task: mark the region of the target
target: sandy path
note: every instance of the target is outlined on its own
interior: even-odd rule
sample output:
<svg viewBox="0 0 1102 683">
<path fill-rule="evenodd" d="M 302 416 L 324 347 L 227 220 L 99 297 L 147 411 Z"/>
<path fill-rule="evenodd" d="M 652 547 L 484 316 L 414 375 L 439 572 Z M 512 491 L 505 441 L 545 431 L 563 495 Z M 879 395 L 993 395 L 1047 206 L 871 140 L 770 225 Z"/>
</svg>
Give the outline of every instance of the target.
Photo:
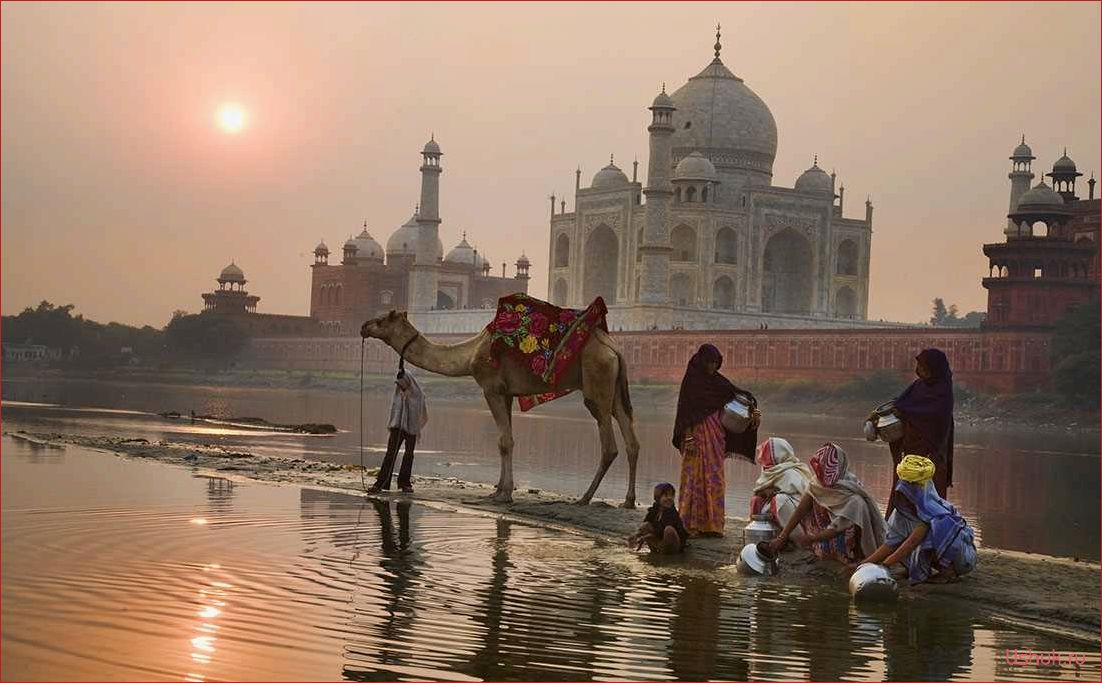
<svg viewBox="0 0 1102 683">
<path fill-rule="evenodd" d="M 1100 643 L 1100 564 L 1010 551 L 980 549 L 980 560 L 976 571 L 956 584 L 924 585 L 904 590 L 904 600 L 962 599 L 1021 627 L 1039 629 L 1094 643 Z M 4 432 L 10 436 L 47 446 L 71 444 L 126 456 L 203 469 L 218 474 L 262 481 L 322 487 L 337 490 L 361 492 L 361 472 L 344 466 L 301 459 L 283 459 L 208 446 L 159 441 L 46 433 Z M 516 490 L 513 504 L 495 504 L 486 499 L 493 486 L 463 481 L 457 478 L 415 477 L 416 499 L 551 525 L 570 531 L 617 541 L 631 534 L 643 518 L 643 509 L 622 510 L 609 501 L 596 501 L 590 506 L 574 506 L 567 497 L 551 491 Z M 831 581 L 845 591 L 845 581 L 840 564 L 813 561 L 808 552 L 797 549 L 782 555 L 782 578 L 787 581 Z M 693 560 L 730 565 L 741 544 L 741 529 L 747 520 L 728 517 L 728 535 L 720 539 L 695 539 L 692 544 Z M 368 471 L 368 484 L 375 473 Z"/>
</svg>

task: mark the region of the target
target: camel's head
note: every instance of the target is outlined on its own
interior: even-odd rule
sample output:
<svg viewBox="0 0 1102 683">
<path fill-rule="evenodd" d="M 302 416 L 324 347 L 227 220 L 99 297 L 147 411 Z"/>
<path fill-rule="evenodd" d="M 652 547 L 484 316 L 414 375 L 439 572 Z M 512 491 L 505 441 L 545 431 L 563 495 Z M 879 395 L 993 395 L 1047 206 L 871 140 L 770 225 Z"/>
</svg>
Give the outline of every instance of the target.
<svg viewBox="0 0 1102 683">
<path fill-rule="evenodd" d="M 416 336 L 417 332 L 407 318 L 407 312 L 391 310 L 386 314 L 366 321 L 361 328 L 361 336 L 365 338 L 376 338 L 391 344 L 403 342 Z"/>
</svg>

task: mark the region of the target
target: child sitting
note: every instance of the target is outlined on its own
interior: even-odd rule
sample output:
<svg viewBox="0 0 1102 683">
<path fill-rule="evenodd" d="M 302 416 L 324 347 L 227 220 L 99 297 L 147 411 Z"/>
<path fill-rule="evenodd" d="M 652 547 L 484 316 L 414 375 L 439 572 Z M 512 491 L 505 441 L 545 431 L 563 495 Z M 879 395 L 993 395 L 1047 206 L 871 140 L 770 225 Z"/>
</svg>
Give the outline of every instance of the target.
<svg viewBox="0 0 1102 683">
<path fill-rule="evenodd" d="M 675 496 L 675 487 L 669 483 L 660 483 L 654 487 L 654 503 L 648 510 L 643 523 L 635 534 L 628 539 L 628 544 L 638 550 L 646 543 L 651 551 L 660 554 L 677 554 L 684 550 L 688 537 L 688 533 L 674 504 Z"/>
</svg>

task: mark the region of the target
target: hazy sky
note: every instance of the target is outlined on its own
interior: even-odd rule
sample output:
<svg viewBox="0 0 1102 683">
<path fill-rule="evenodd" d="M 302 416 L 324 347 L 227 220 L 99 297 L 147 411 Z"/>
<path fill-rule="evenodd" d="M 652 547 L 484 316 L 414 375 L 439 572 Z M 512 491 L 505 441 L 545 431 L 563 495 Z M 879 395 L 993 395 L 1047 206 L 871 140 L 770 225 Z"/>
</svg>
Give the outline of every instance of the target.
<svg viewBox="0 0 1102 683">
<path fill-rule="evenodd" d="M 817 153 L 823 167 L 836 169 L 847 190 L 847 215 L 861 216 L 866 193 L 875 205 L 869 317 L 908 320 L 927 318 L 930 298 L 941 296 L 967 310 L 985 308 L 983 241 L 1001 241 L 1008 201 L 1008 156 L 1023 132 L 1046 173 L 1065 145 L 1082 172 L 1098 171 L 1100 140 L 1099 3 L 868 3 L 352 4 L 4 3 L 0 8 L 2 303 L 6 315 L 43 300 L 67 303 L 94 319 L 162 326 L 176 309 L 201 310 L 201 295 L 232 257 L 245 271 L 261 312 L 308 314 L 311 249 L 323 237 L 333 251 L 365 221 L 380 244 L 409 216 L 419 196 L 419 151 L 433 131 L 443 150 L 441 237 L 449 250 L 462 229 L 497 265 L 526 251 L 533 263 L 532 293 L 546 294 L 549 193 L 572 194 L 576 164 L 586 182 L 614 153 L 622 169 L 637 155 L 646 176 L 648 105 L 664 80 L 674 90 L 710 62 L 715 22 L 723 23 L 723 59 L 772 109 L 780 136 L 773 184 L 789 187 Z M 228 100 L 242 103 L 250 116 L 245 131 L 231 136 L 218 129 L 214 112 Z"/>
</svg>

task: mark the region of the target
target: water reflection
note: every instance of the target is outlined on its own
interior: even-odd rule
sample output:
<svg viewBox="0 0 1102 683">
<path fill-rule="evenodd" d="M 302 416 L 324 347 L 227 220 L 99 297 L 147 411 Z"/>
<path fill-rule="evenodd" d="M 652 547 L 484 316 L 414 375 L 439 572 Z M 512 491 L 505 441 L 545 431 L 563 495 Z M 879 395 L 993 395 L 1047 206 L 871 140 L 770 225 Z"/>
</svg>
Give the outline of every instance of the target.
<svg viewBox="0 0 1102 683">
<path fill-rule="evenodd" d="M 1072 670 L 1004 665 L 1003 650 L 1076 650 L 1063 642 L 997 625 L 955 603 L 902 603 L 882 612 L 857 611 L 839 582 L 792 583 L 779 579 L 748 581 L 721 569 L 653 561 L 616 546 L 502 519 L 447 512 L 404 501 L 367 501 L 355 496 L 293 488 L 195 479 L 187 470 L 134 463 L 73 448 L 66 451 L 65 468 L 44 468 L 21 456 L 2 458 L 4 651 L 4 678 L 241 680 L 254 678 L 312 680 L 609 680 L 1002 679 L 1076 677 Z M 1093 653 L 1078 677 L 1098 676 L 1098 654 Z"/>
</svg>

